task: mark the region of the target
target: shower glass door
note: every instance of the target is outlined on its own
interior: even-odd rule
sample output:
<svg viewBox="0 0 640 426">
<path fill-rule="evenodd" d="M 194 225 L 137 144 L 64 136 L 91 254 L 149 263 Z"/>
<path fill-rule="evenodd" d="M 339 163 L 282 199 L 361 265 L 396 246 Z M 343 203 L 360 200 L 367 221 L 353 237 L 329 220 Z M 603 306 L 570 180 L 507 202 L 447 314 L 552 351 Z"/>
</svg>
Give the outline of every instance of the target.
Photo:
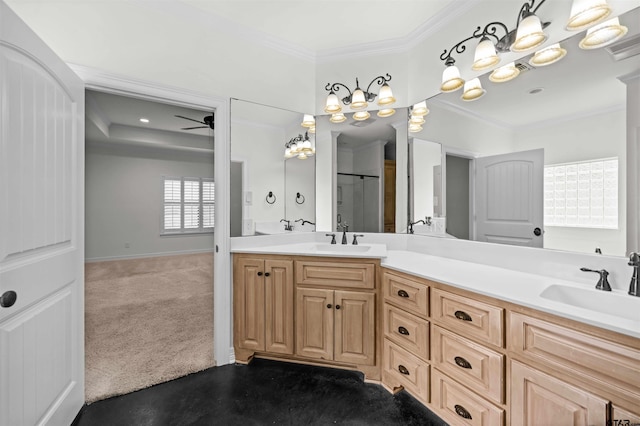
<svg viewBox="0 0 640 426">
<path fill-rule="evenodd" d="M 381 189 L 379 176 L 343 173 L 338 173 L 337 186 L 337 221 L 339 226 L 346 223 L 350 232 L 381 232 L 382 216 L 382 211 L 380 202 L 381 198 Z M 343 230 L 340 226 L 338 230 Z"/>
</svg>

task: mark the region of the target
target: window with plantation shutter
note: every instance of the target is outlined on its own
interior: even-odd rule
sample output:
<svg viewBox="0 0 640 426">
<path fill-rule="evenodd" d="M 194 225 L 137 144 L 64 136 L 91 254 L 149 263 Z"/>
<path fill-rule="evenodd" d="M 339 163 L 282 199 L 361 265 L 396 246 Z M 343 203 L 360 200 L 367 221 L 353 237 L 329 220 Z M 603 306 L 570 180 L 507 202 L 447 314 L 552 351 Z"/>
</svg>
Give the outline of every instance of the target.
<svg viewBox="0 0 640 426">
<path fill-rule="evenodd" d="M 164 177 L 163 181 L 164 189 L 162 234 L 171 234 L 212 232 L 214 227 L 215 187 L 213 179 L 201 178 L 177 177 Z"/>
</svg>

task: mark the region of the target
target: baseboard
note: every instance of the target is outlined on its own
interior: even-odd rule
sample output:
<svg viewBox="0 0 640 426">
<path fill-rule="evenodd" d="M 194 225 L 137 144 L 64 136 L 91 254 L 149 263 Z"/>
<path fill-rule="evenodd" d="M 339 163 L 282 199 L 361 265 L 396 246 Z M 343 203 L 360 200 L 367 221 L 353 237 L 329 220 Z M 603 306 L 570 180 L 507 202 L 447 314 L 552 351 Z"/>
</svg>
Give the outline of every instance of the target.
<svg viewBox="0 0 640 426">
<path fill-rule="evenodd" d="M 85 258 L 85 263 L 107 261 L 124 260 L 139 259 L 155 257 L 171 256 L 191 254 L 210 253 L 214 253 L 214 248 L 209 249 L 187 250 L 182 251 L 166 252 L 151 253 L 139 254 L 123 256 L 113 256 L 90 258 Z"/>
<path fill-rule="evenodd" d="M 234 348 L 232 345 L 229 350 L 229 362 L 230 364 L 234 364 L 236 361 Z"/>
</svg>

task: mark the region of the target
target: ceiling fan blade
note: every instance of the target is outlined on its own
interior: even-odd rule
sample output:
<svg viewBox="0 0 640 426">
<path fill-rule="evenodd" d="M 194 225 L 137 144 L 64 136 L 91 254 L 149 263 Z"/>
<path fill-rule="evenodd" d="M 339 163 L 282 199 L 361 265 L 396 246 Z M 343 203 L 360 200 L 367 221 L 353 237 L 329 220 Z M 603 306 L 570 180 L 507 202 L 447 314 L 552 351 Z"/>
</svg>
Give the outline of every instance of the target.
<svg viewBox="0 0 640 426">
<path fill-rule="evenodd" d="M 209 128 L 209 126 L 197 126 L 197 127 L 181 128 L 181 130 L 188 130 L 204 128 Z"/>
<path fill-rule="evenodd" d="M 186 117 L 179 115 L 175 115 L 175 117 L 176 117 L 192 121 L 202 124 L 207 124 L 201 121 Z"/>
</svg>

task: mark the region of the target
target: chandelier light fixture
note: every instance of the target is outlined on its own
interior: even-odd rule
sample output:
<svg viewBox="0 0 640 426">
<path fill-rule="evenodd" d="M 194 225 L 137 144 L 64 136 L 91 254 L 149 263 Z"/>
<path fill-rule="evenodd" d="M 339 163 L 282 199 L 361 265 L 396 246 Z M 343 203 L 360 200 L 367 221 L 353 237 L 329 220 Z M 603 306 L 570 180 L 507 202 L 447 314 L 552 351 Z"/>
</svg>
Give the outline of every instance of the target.
<svg viewBox="0 0 640 426">
<path fill-rule="evenodd" d="M 308 136 L 308 132 L 305 132 L 304 136 L 301 134 L 289 140 L 285 145 L 285 159 L 296 157 L 303 160 L 315 155 L 315 146 L 314 148 Z"/>
<path fill-rule="evenodd" d="M 313 115 L 309 114 L 304 114 L 303 116 L 303 120 L 301 124 L 301 126 L 307 129 L 308 133 L 310 133 L 314 134 L 316 130 L 316 125 L 315 118 Z"/>
<path fill-rule="evenodd" d="M 441 88 L 442 92 L 449 92 L 457 90 L 465 86 L 465 82 L 461 77 L 459 69 L 455 65 L 455 60 L 452 55 L 465 53 L 469 41 L 479 39 L 479 43 L 476 46 L 472 68 L 475 71 L 481 71 L 496 66 L 500 61 L 500 53 L 511 51 L 526 51 L 534 49 L 543 43 L 547 38 L 543 31 L 550 23 L 548 22 L 542 23 L 536 15 L 537 10 L 547 0 L 541 0 L 537 4 L 536 0 L 529 0 L 521 6 L 517 19 L 516 29 L 510 30 L 504 23 L 496 21 L 488 24 L 483 27 L 478 26 L 472 34 L 441 54 L 440 59 L 444 61 L 446 67 L 443 72 Z M 520 73 L 513 63 L 495 70 L 490 81 L 504 82 L 514 78 Z M 481 95 L 476 86 L 473 93 L 477 96 L 471 96 L 472 99 L 478 99 Z"/>
<path fill-rule="evenodd" d="M 426 104 L 426 101 L 422 101 L 413 105 L 409 111 L 408 130 L 410 133 L 414 133 L 419 132 L 423 130 L 422 124 L 426 123 L 425 122 L 425 116 L 430 112 Z"/>
<path fill-rule="evenodd" d="M 370 102 L 378 98 L 377 105 L 384 107 L 377 114 L 381 117 L 387 117 L 394 114 L 395 110 L 388 107 L 397 101 L 396 100 L 388 83 L 392 79 L 389 73 L 374 78 L 368 85 L 365 91 L 360 88 L 358 79 L 356 77 L 356 87 L 352 92 L 344 83 L 329 83 L 325 86 L 325 90 L 329 91 L 326 101 L 324 111 L 332 115 L 331 122 L 337 123 L 345 120 L 342 110 L 342 105 L 349 106 L 351 110 L 355 111 L 353 119 L 362 121 L 369 118 L 370 114 L 363 110 L 367 108 Z M 340 100 L 336 92 L 340 91 L 341 87 L 345 89 L 348 94 Z M 371 88 L 374 84 L 381 87 L 378 94 L 372 92 Z"/>
</svg>

